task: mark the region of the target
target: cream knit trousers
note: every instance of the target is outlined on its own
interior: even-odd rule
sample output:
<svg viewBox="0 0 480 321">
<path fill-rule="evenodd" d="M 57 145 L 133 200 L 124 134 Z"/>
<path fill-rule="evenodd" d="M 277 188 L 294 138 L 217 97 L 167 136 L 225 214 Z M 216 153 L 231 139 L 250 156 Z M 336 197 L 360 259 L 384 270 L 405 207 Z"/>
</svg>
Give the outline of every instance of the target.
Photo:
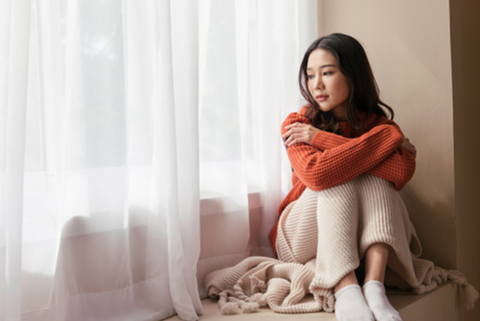
<svg viewBox="0 0 480 321">
<path fill-rule="evenodd" d="M 390 269 L 404 279 L 412 286 L 418 286 L 425 277 L 425 272 L 417 276 L 412 257 L 418 257 L 421 253 L 421 247 L 402 199 L 391 183 L 383 179 L 368 174 L 364 174 L 341 185 L 317 192 L 307 189 L 296 202 L 289 205 L 283 212 L 278 226 L 277 251 L 280 261 L 288 262 L 306 263 L 316 258 L 315 267 L 315 277 L 309 289 L 331 289 L 347 274 L 357 268 L 366 251 L 373 243 L 384 243 L 390 245 L 394 250 L 387 264 Z M 433 262 L 423 268 L 433 269 Z"/>
</svg>

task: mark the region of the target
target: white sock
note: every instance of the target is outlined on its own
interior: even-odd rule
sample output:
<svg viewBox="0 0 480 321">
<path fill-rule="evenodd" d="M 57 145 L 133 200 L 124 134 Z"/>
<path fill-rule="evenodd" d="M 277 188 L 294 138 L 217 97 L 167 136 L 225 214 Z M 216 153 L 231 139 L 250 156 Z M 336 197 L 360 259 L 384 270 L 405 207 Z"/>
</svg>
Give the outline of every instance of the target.
<svg viewBox="0 0 480 321">
<path fill-rule="evenodd" d="M 338 320 L 339 321 L 375 321 L 374 317 L 362 293 L 361 289 L 359 285 L 349 285 L 344 287 L 335 293 L 336 302 L 335 303 L 335 314 Z"/>
<path fill-rule="evenodd" d="M 385 289 L 384 284 L 378 281 L 373 280 L 368 282 L 363 285 L 363 293 L 368 305 L 375 316 L 376 320 L 381 321 L 402 321 L 402 319 L 397 311 L 393 307 L 388 300 L 385 293 Z"/>
</svg>

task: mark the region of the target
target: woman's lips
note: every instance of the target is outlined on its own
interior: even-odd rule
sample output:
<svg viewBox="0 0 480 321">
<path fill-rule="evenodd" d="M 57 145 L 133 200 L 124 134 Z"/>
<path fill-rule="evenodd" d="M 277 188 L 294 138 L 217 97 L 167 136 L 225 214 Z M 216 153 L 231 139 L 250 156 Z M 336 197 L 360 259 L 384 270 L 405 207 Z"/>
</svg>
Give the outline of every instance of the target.
<svg viewBox="0 0 480 321">
<path fill-rule="evenodd" d="M 327 99 L 329 97 L 326 95 L 317 95 L 316 97 L 317 101 L 323 101 Z"/>
</svg>

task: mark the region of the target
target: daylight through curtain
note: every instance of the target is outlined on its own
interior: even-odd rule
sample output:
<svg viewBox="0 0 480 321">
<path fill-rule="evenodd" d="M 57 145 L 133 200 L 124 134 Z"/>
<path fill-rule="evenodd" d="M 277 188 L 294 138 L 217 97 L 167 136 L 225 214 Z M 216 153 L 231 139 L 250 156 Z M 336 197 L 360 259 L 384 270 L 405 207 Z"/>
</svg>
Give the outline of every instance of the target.
<svg viewBox="0 0 480 321">
<path fill-rule="evenodd" d="M 302 53 L 316 35 L 316 1 L 216 0 L 140 0 L 4 0 L 0 6 L 0 320 L 160 320 L 176 313 L 184 320 L 196 320 L 202 312 L 200 298 L 204 296 L 202 277 L 211 270 L 234 264 L 247 255 L 272 255 L 267 235 L 276 218 L 278 205 L 289 188 L 290 170 L 279 135 L 281 120 L 301 105 L 295 78 Z"/>
</svg>

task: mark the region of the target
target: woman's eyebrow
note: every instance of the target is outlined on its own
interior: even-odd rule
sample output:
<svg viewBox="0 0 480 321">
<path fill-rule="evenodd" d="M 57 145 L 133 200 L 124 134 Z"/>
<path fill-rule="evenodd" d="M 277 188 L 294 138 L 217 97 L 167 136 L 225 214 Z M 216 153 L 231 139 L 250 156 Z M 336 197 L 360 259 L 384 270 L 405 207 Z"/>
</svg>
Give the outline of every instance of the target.
<svg viewBox="0 0 480 321">
<path fill-rule="evenodd" d="M 328 67 L 337 67 L 337 65 L 333 64 L 328 64 L 320 66 L 320 69 Z M 305 70 L 309 71 L 307 70 L 312 70 L 315 68 L 309 67 Z"/>
</svg>

